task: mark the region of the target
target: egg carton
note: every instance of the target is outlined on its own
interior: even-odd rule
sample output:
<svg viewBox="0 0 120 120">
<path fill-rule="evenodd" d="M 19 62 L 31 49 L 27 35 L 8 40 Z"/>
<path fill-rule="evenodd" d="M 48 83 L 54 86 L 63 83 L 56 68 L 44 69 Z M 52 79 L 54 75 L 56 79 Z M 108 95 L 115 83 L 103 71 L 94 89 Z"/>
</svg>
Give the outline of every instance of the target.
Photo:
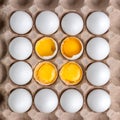
<svg viewBox="0 0 120 120">
<path fill-rule="evenodd" d="M 120 41 L 120 0 L 0 0 L 0 74 L 0 120 L 120 120 L 120 72 L 119 74 L 120 68 L 120 47 L 119 49 Z M 17 36 L 23 36 L 28 37 L 31 41 L 34 49 L 35 42 L 40 38 L 44 36 L 37 31 L 34 25 L 29 33 L 23 35 L 19 35 L 10 30 L 9 24 L 9 20 L 10 16 L 13 12 L 18 10 L 23 10 L 28 12 L 32 17 L 34 22 L 37 15 L 40 11 L 47 10 L 51 10 L 58 14 L 60 21 L 63 15 L 69 12 L 73 11 L 79 13 L 83 17 L 84 23 L 84 27 L 82 32 L 75 36 L 81 39 L 84 45 L 84 51 L 83 56 L 78 59 L 74 61 L 78 63 L 83 66 L 84 74 L 83 80 L 77 85 L 73 86 L 68 86 L 63 83 L 58 76 L 57 82 L 52 85 L 48 86 L 44 86 L 39 84 L 33 79 L 26 85 L 22 86 L 16 85 L 12 83 L 8 75 L 9 66 L 18 60 L 13 59 L 8 52 L 8 46 L 11 39 Z M 76 113 L 73 114 L 64 112 L 59 105 L 55 111 L 49 114 L 42 113 L 37 110 L 33 104 L 30 110 L 22 114 L 18 114 L 11 111 L 8 106 L 7 103 L 8 96 L 12 90 L 16 88 L 24 88 L 28 90 L 32 93 L 33 99 L 37 90 L 44 88 L 49 88 L 55 90 L 59 97 L 64 90 L 70 88 L 74 88 L 78 90 L 83 94 L 84 100 L 84 104 L 82 109 Z M 90 13 L 96 11 L 102 11 L 106 13 L 109 17 L 111 22 L 111 26 L 108 32 L 100 36 L 106 38 L 109 42 L 110 47 L 111 51 L 108 57 L 105 60 L 101 61 L 105 63 L 110 67 L 111 75 L 110 82 L 100 87 L 96 87 L 88 83 L 86 77 L 85 73 L 87 66 L 95 61 L 89 58 L 86 53 L 85 49 L 87 43 L 90 38 L 95 37 L 95 35 L 91 34 L 86 28 L 85 22 L 87 17 Z M 112 103 L 110 108 L 106 111 L 102 113 L 96 113 L 90 110 L 87 105 L 86 101 L 86 97 L 89 92 L 96 88 L 101 88 L 106 90 L 110 93 Z M 63 64 L 69 61 L 61 55 L 59 49 L 57 56 L 50 61 L 56 65 L 59 70 Z M 63 32 L 59 26 L 58 31 L 50 36 L 58 42 L 59 47 L 63 38 L 69 36 Z M 33 70 L 37 64 L 43 60 L 37 57 L 34 50 L 33 51 L 32 56 L 25 61 L 31 65 Z"/>
</svg>

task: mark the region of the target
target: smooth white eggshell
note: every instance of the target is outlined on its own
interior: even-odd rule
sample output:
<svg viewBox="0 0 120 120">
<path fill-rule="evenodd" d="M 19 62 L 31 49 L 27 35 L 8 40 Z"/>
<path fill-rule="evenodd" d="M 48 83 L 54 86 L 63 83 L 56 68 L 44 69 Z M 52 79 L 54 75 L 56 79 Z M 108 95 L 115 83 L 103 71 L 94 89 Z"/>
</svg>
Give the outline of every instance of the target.
<svg viewBox="0 0 120 120">
<path fill-rule="evenodd" d="M 8 104 L 11 110 L 17 113 L 23 113 L 29 110 L 32 104 L 32 97 L 29 91 L 25 90 L 27 89 L 18 88 L 18 89 L 13 90 L 10 94 L 8 98 Z"/>
<path fill-rule="evenodd" d="M 73 113 L 77 112 L 82 108 L 83 104 L 83 98 L 82 94 L 78 91 L 74 89 L 69 89 L 65 91 L 61 96 L 60 100 L 60 104 L 64 111 L 68 112 L 69 113 Z"/>
<path fill-rule="evenodd" d="M 87 53 L 89 57 L 95 60 L 101 60 L 105 59 L 108 55 L 110 51 L 110 48 L 108 43 L 104 38 L 98 37 L 96 37 L 92 39 L 88 42 L 86 49 Z"/>
<path fill-rule="evenodd" d="M 10 26 L 13 31 L 19 34 L 24 34 L 28 32 L 32 29 L 33 23 L 32 18 L 27 12 L 23 11 L 17 11 L 13 13 L 10 18 Z"/>
<path fill-rule="evenodd" d="M 110 25 L 110 21 L 107 15 L 103 12 L 94 12 L 90 14 L 87 19 L 87 24 L 86 22 L 88 30 L 92 33 L 96 35 L 100 35 L 103 34 L 109 29 Z"/>
<path fill-rule="evenodd" d="M 9 76 L 12 81 L 13 82 L 18 85 L 24 85 L 28 83 L 32 78 L 32 69 L 30 65 L 28 63 L 24 62 L 17 62 L 15 63 L 10 67 L 9 72 Z"/>
<path fill-rule="evenodd" d="M 101 86 L 105 84 L 109 81 L 110 77 L 110 71 L 107 65 L 101 62 L 96 62 L 92 64 L 88 67 L 88 68 L 86 72 L 86 74 L 88 81 L 92 84 L 96 86 Z"/>
<path fill-rule="evenodd" d="M 59 18 L 58 17 L 54 12 L 50 11 L 46 10 L 48 11 L 44 11 L 38 14 L 38 16 L 37 16 L 35 24 L 36 24 L 36 27 L 40 33 L 47 35 L 54 34 L 52 33 L 56 32 L 59 26 Z"/>
<path fill-rule="evenodd" d="M 29 39 L 28 39 L 24 37 L 17 37 L 15 38 L 10 42 L 9 47 L 9 52 L 12 57 L 18 60 L 24 60 L 28 58 L 32 53 L 32 44 Z"/>
<path fill-rule="evenodd" d="M 111 103 L 111 99 L 109 94 L 104 90 L 100 89 L 98 89 L 91 91 L 88 95 L 87 99 L 87 103 L 90 109 L 94 111 L 95 112 L 104 112 L 105 111 L 110 107 Z"/>
<path fill-rule="evenodd" d="M 81 16 L 79 14 L 75 13 L 69 13 L 65 15 L 62 19 L 61 24 L 63 31 L 69 35 L 76 35 L 82 31 L 83 27 L 83 20 Z"/>
<path fill-rule="evenodd" d="M 39 90 L 36 94 L 34 99 L 34 103 L 37 109 L 41 112 L 46 113 L 50 113 L 54 111 L 57 107 L 58 103 L 58 98 L 56 94 L 53 90 L 49 89 L 41 89 L 43 90 Z"/>
</svg>

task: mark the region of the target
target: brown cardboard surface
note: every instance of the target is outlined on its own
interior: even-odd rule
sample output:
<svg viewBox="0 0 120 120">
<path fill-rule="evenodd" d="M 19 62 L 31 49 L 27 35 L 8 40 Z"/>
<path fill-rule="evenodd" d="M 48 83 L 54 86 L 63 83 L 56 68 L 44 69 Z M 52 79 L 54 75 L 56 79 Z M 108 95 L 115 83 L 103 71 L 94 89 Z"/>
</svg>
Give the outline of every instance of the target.
<svg viewBox="0 0 120 120">
<path fill-rule="evenodd" d="M 0 0 L 0 120 L 120 120 L 120 0 Z M 84 45 L 84 51 L 83 56 L 76 60 L 74 60 L 78 63 L 83 66 L 84 74 L 83 80 L 77 85 L 73 86 L 67 86 L 61 81 L 59 76 L 56 82 L 52 85 L 48 86 L 43 86 L 37 83 L 34 79 L 28 84 L 23 86 L 19 86 L 12 83 L 8 75 L 8 71 L 11 64 L 17 61 L 11 57 L 7 49 L 10 41 L 13 37 L 20 36 L 24 36 L 28 37 L 31 41 L 34 47 L 36 41 L 44 35 L 40 34 L 35 28 L 34 24 L 32 30 L 28 33 L 24 35 L 19 35 L 13 32 L 9 27 L 9 18 L 12 13 L 17 10 L 24 10 L 28 12 L 32 17 L 35 22 L 36 14 L 44 10 L 52 10 L 59 16 L 60 20 L 65 13 L 73 11 L 79 13 L 83 17 L 84 23 L 84 28 L 81 33 L 76 36 L 81 39 Z M 42 88 L 50 88 L 57 92 L 58 96 L 67 88 L 75 88 L 83 93 L 84 99 L 84 104 L 82 109 L 78 112 L 74 114 L 67 113 L 63 111 L 59 104 L 55 111 L 49 114 L 45 114 L 40 112 L 35 109 L 34 103 L 30 109 L 27 113 L 19 114 L 15 113 L 10 110 L 7 104 L 7 99 L 10 91 L 16 88 L 20 88 L 20 87 L 26 89 L 30 91 L 34 97 L 36 91 Z M 111 75 L 110 82 L 103 86 L 99 87 L 92 86 L 88 83 L 85 74 L 86 67 L 91 63 L 96 61 L 90 59 L 87 55 L 85 50 L 87 42 L 90 38 L 96 36 L 87 31 L 85 21 L 89 13 L 94 11 L 102 11 L 106 13 L 109 17 L 111 22 L 111 26 L 108 32 L 100 36 L 107 39 L 109 43 L 110 47 L 110 54 L 105 60 L 101 61 L 105 63 L 110 67 Z M 110 109 L 103 113 L 96 113 L 90 110 L 87 106 L 86 97 L 89 91 L 96 88 L 101 88 L 107 90 L 110 94 L 112 103 Z M 60 69 L 62 65 L 68 61 L 61 55 L 59 50 L 57 55 L 54 59 L 50 60 L 52 62 Z M 63 38 L 69 36 L 64 33 L 60 27 L 59 27 L 58 31 L 51 35 L 58 43 L 59 47 Z M 25 60 L 27 62 L 32 65 L 33 70 L 37 63 L 44 61 L 35 54 L 34 48 L 32 55 L 29 59 Z"/>
</svg>

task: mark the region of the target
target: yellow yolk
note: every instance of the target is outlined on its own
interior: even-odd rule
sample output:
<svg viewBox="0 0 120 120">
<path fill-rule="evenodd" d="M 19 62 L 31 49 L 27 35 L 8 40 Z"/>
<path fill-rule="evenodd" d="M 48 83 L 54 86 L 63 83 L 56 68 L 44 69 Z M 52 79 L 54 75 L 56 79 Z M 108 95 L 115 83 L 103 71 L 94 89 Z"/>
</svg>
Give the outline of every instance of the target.
<svg viewBox="0 0 120 120">
<path fill-rule="evenodd" d="M 36 67 L 34 71 L 34 76 L 35 80 L 41 84 L 45 85 L 49 85 L 54 83 L 55 82 L 57 78 L 57 73 L 58 75 L 57 70 L 54 64 L 53 64 L 49 62 L 41 62 L 43 63 L 39 63 Z"/>
<path fill-rule="evenodd" d="M 74 37 L 68 37 L 64 39 L 61 46 L 61 50 L 62 54 L 66 56 L 67 57 L 72 58 L 73 56 L 78 54 L 82 51 L 83 47 L 81 42 L 78 38 Z"/>
<path fill-rule="evenodd" d="M 62 80 L 64 80 L 62 81 L 68 85 L 75 85 L 79 83 L 82 79 L 83 73 L 82 69 L 79 64 L 78 64 L 74 62 L 69 62 L 65 64 L 64 64 L 61 69 L 59 74 L 60 74 L 61 81 Z"/>
<path fill-rule="evenodd" d="M 49 56 L 53 55 L 56 49 L 56 47 L 55 43 L 53 39 L 49 37 L 45 37 L 37 41 L 36 45 L 35 46 L 35 50 L 38 56 L 41 57 Z"/>
</svg>

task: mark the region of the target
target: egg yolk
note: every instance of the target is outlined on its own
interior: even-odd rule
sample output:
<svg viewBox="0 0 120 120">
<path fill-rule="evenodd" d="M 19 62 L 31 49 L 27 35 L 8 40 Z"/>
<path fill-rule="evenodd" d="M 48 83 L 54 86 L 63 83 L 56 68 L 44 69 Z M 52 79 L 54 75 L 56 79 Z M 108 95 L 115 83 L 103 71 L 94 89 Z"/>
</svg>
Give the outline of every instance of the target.
<svg viewBox="0 0 120 120">
<path fill-rule="evenodd" d="M 53 64 L 49 62 L 41 62 L 43 63 L 39 63 L 36 67 L 34 71 L 34 76 L 35 80 L 41 84 L 45 85 L 49 85 L 52 84 L 56 81 L 57 77 L 57 70 L 54 64 Z"/>
<path fill-rule="evenodd" d="M 74 37 L 68 37 L 64 39 L 61 46 L 61 51 L 64 56 L 65 54 L 65 56 L 70 58 L 73 57 L 73 56 L 78 54 L 82 51 L 83 47 L 81 42 L 78 38 Z"/>
<path fill-rule="evenodd" d="M 41 57 L 49 56 L 53 55 L 56 49 L 55 43 L 53 39 L 49 37 L 45 37 L 37 41 L 36 45 L 35 46 L 35 50 L 38 56 Z"/>
<path fill-rule="evenodd" d="M 62 79 L 64 83 L 68 85 L 75 85 L 79 83 L 82 79 L 83 73 L 82 69 L 79 64 L 78 64 L 74 62 L 67 62 L 69 63 L 64 64 L 61 69 L 60 71 L 60 75 L 61 81 Z"/>
</svg>

